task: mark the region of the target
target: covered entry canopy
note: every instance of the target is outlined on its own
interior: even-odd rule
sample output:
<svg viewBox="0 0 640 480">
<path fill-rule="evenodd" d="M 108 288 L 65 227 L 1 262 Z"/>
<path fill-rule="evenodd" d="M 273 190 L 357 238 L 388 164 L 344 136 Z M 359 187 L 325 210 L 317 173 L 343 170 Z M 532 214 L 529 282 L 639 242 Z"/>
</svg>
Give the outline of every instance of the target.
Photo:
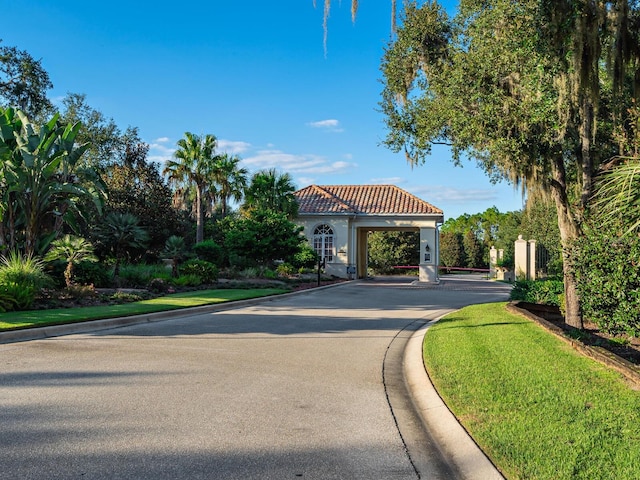
<svg viewBox="0 0 640 480">
<path fill-rule="evenodd" d="M 298 201 L 299 207 L 297 223 L 304 227 L 304 232 L 310 244 L 322 258 L 326 260 L 326 273 L 344 278 L 365 278 L 367 271 L 367 235 L 369 231 L 385 230 L 394 231 L 420 231 L 420 282 L 434 282 L 438 281 L 439 241 L 438 226 L 444 221 L 443 211 L 419 198 L 393 185 L 311 185 L 294 193 Z"/>
</svg>

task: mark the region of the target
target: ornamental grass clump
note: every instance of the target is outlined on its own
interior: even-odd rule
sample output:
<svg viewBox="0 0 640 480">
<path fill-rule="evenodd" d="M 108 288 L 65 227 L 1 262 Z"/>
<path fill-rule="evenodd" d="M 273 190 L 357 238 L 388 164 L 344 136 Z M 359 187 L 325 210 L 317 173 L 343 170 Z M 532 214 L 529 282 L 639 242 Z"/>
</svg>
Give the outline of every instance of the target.
<svg viewBox="0 0 640 480">
<path fill-rule="evenodd" d="M 52 285 L 52 279 L 44 271 L 44 265 L 42 261 L 29 255 L 24 256 L 16 252 L 12 252 L 7 256 L 0 257 L 0 309 L 5 311 L 18 310 L 25 310 L 31 307 L 36 297 L 40 292 L 44 288 Z"/>
</svg>

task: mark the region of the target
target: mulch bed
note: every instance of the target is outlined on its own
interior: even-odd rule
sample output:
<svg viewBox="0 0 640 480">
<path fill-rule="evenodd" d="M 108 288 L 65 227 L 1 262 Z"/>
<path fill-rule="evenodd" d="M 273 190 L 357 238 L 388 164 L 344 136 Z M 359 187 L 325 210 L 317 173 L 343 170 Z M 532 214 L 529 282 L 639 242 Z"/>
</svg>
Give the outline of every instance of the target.
<svg viewBox="0 0 640 480">
<path fill-rule="evenodd" d="M 63 290 L 54 290 L 46 291 L 37 299 L 31 307 L 32 310 L 42 310 L 56 308 L 71 308 L 91 306 L 107 306 L 160 297 L 170 293 L 197 290 L 201 288 L 177 288 L 165 293 L 153 292 L 146 289 L 120 288 L 102 288 L 88 289 L 81 295 L 71 295 Z M 328 279 L 324 278 L 318 286 L 317 280 L 301 281 L 291 281 L 287 282 L 280 280 L 258 279 L 232 280 L 222 279 L 216 284 L 204 286 L 202 288 L 263 288 L 272 287 L 278 288 L 289 287 L 293 291 L 300 291 L 342 282 L 345 280 L 336 278 Z"/>
</svg>

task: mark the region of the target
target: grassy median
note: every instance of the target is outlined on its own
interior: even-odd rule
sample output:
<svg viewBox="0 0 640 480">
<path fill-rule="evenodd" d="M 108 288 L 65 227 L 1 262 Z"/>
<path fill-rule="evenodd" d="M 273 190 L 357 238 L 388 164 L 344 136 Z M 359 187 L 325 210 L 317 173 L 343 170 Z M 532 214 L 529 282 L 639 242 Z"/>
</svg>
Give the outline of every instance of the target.
<svg viewBox="0 0 640 480">
<path fill-rule="evenodd" d="M 640 393 L 627 385 L 619 374 L 580 354 L 533 322 L 505 311 L 504 304 L 488 304 L 469 307 L 446 317 L 429 329 L 425 337 L 424 354 L 428 372 L 439 393 L 452 411 L 508 479 L 623 479 L 636 480 L 640 478 Z"/>
<path fill-rule="evenodd" d="M 126 316 L 171 310 L 267 296 L 284 293 L 288 290 L 275 288 L 262 288 L 260 289 L 225 289 L 203 290 L 172 294 L 157 298 L 129 303 L 115 305 L 41 310 L 0 313 L 0 331 L 22 328 L 26 328 Z"/>
</svg>

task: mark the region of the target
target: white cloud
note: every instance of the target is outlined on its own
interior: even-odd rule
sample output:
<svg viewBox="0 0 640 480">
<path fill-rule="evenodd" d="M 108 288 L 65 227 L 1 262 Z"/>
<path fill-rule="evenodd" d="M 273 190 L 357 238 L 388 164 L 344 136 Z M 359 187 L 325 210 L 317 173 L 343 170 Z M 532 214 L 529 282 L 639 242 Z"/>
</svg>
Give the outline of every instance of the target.
<svg viewBox="0 0 640 480">
<path fill-rule="evenodd" d="M 312 177 L 297 177 L 297 181 L 298 185 L 300 188 L 304 188 L 306 186 L 312 185 L 316 183 L 316 179 Z"/>
<path fill-rule="evenodd" d="M 329 132 L 339 133 L 344 131 L 344 129 L 340 127 L 339 121 L 335 119 L 328 119 L 324 120 L 306 123 L 309 127 L 315 128 L 322 129 Z"/>
<path fill-rule="evenodd" d="M 176 151 L 176 147 L 164 145 L 164 144 L 169 142 L 169 137 L 160 137 L 153 142 L 149 144 L 149 153 L 147 159 L 148 161 L 162 164 L 173 157 L 174 152 Z"/>
<path fill-rule="evenodd" d="M 369 181 L 371 184 L 386 185 L 400 185 L 405 183 L 406 181 L 404 178 L 400 177 L 386 177 L 382 178 L 373 178 Z"/>
<path fill-rule="evenodd" d="M 493 201 L 498 199 L 497 193 L 489 189 L 466 189 L 439 185 L 435 186 L 426 185 L 422 186 L 407 188 L 407 190 L 431 203 L 438 205 L 438 203 L 465 204 L 471 204 L 475 202 Z"/>
<path fill-rule="evenodd" d="M 337 161 L 330 164 L 325 164 L 302 169 L 303 170 L 299 170 L 304 173 L 321 174 L 330 174 L 343 172 L 351 168 L 357 167 L 357 164 L 346 162 L 341 161 Z"/>
<path fill-rule="evenodd" d="M 63 102 L 66 97 L 66 96 L 59 95 L 52 98 L 51 101 L 55 106 L 63 106 Z"/>
<path fill-rule="evenodd" d="M 226 152 L 230 154 L 238 154 L 243 153 L 250 149 L 251 145 L 250 143 L 241 141 L 235 141 L 220 139 L 218 142 L 218 150 Z"/>
<path fill-rule="evenodd" d="M 244 159 L 243 164 L 248 167 L 254 169 L 260 169 L 275 168 L 293 174 L 323 174 L 338 173 L 356 167 L 356 164 L 342 161 L 338 161 L 331 163 L 325 158 L 317 155 L 306 154 L 300 155 L 286 153 L 279 150 L 260 150 L 256 155 Z"/>
</svg>

